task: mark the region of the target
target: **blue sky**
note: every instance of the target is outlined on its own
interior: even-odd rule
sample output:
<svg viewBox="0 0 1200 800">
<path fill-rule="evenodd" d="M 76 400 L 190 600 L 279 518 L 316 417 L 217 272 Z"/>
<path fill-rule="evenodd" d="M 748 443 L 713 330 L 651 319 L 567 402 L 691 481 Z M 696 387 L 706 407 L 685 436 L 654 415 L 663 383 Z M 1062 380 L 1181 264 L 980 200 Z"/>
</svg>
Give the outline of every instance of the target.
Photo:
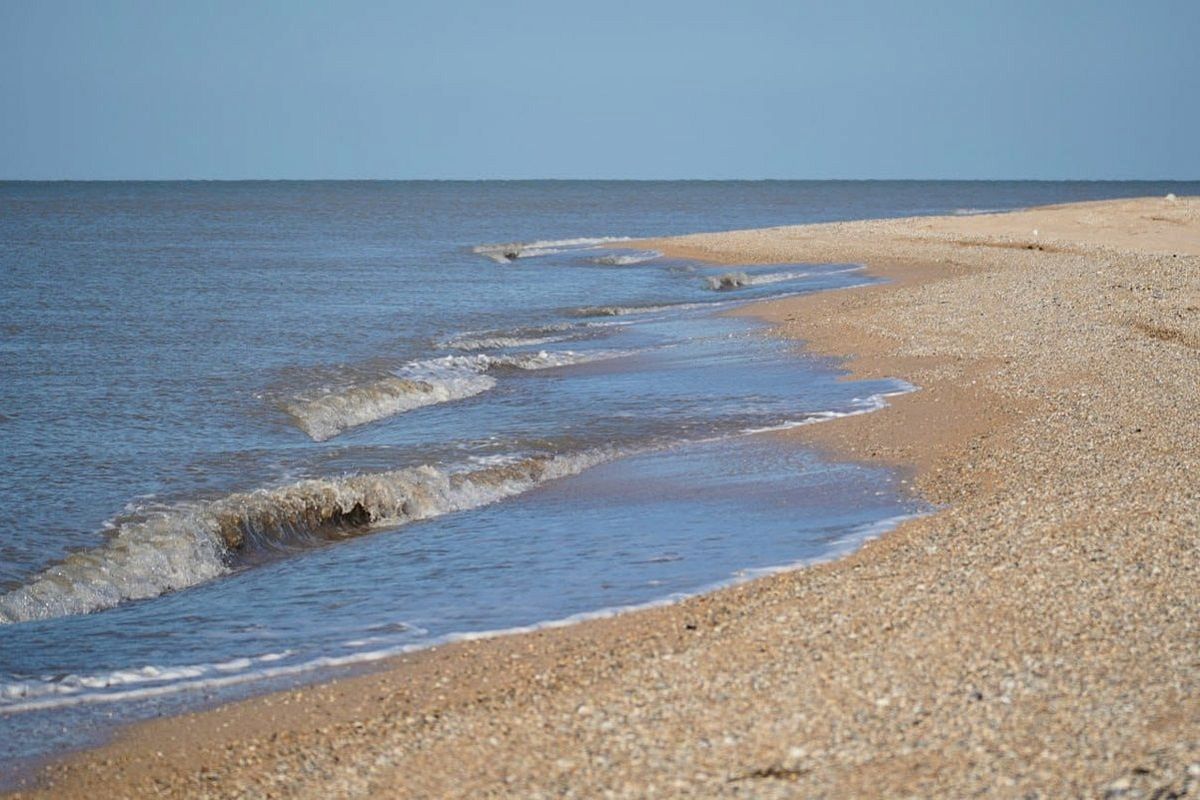
<svg viewBox="0 0 1200 800">
<path fill-rule="evenodd" d="M 223 2 L 0 0 L 0 178 L 1200 178 L 1200 2 L 867 2 L 775 2 L 768 0 L 664 2 Z"/>
</svg>

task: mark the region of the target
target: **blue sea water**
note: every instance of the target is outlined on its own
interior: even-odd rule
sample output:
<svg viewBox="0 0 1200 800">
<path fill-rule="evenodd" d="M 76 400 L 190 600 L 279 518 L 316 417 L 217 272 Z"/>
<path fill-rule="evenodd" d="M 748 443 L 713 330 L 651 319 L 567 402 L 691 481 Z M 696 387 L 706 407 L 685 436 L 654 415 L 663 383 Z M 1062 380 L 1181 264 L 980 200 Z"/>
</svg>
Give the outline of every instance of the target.
<svg viewBox="0 0 1200 800">
<path fill-rule="evenodd" d="M 837 554 L 919 508 L 892 470 L 829 461 L 760 432 L 878 408 L 886 394 L 909 388 L 896 381 L 847 382 L 835 364 L 773 337 L 755 320 L 720 313 L 750 300 L 850 286 L 870 280 L 851 264 L 808 264 L 717 268 L 626 248 L 622 238 L 845 219 L 1002 209 L 1053 202 L 1200 191 L 1198 184 L 1003 182 L 374 182 L 117 183 L 0 183 L 0 488 L 10 511 L 0 523 L 0 765 L 95 742 L 122 721 L 188 708 L 465 634 L 514 628 L 677 597 L 759 570 Z"/>
</svg>

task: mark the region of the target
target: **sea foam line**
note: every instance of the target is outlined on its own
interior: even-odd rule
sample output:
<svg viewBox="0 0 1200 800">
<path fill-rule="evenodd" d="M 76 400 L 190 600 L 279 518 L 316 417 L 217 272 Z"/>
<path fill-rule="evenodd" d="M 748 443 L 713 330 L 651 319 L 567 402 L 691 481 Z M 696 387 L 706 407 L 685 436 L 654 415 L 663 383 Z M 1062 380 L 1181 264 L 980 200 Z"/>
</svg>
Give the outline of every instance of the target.
<svg viewBox="0 0 1200 800">
<path fill-rule="evenodd" d="M 783 431 L 827 421 L 871 413 L 888 407 L 887 398 L 903 395 L 920 390 L 916 386 L 898 379 L 893 379 L 898 388 L 891 391 L 875 393 L 865 398 L 853 398 L 851 402 L 859 403 L 859 406 L 847 411 L 828 411 L 814 412 L 802 420 L 789 421 L 776 425 L 742 429 L 741 434 L 752 435 Z"/>
<path fill-rule="evenodd" d="M 644 263 L 661 258 L 662 252 L 652 251 L 639 251 L 620 253 L 616 253 L 600 256 L 592 259 L 593 263 L 606 266 L 630 266 Z"/>
<path fill-rule="evenodd" d="M 513 328 L 470 331 L 458 333 L 440 340 L 435 345 L 440 348 L 468 351 L 534 346 L 577 339 L 587 335 L 596 326 L 583 323 L 554 323 L 552 324 Z"/>
<path fill-rule="evenodd" d="M 716 276 L 710 276 L 705 279 L 706 287 L 716 291 L 735 289 L 752 286 L 765 285 L 811 277 L 814 273 L 806 272 L 772 273 L 751 275 L 744 272 L 731 272 Z"/>
<path fill-rule="evenodd" d="M 555 254 L 570 251 L 591 249 L 598 246 L 617 242 L 630 241 L 630 237 L 582 237 L 569 239 L 551 240 L 542 240 L 525 243 L 517 242 L 480 245 L 472 248 L 473 252 L 487 257 L 498 263 L 508 263 L 521 259 Z"/>
</svg>

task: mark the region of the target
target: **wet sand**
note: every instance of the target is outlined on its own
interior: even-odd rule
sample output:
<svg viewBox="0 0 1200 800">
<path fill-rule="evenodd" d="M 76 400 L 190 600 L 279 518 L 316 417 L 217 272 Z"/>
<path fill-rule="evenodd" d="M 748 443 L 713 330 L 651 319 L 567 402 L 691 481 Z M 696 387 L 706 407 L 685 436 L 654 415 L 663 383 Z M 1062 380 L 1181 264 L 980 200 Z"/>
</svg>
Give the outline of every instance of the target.
<svg viewBox="0 0 1200 800">
<path fill-rule="evenodd" d="M 794 430 L 784 435 L 849 458 L 884 461 L 912 468 L 916 490 L 943 510 L 901 527 L 846 559 L 760 580 L 667 607 L 565 628 L 445 647 L 393 661 L 382 672 L 137 726 L 111 745 L 67 759 L 42 773 L 42 791 L 60 797 L 175 796 L 621 796 L 847 796 L 1175 797 L 1200 792 L 1200 244 L 1200 198 L 1152 199 L 1048 207 L 1010 214 L 856 222 L 692 236 L 632 245 L 731 263 L 811 261 L 863 263 L 892 283 L 770 303 L 748 309 L 819 352 L 846 356 L 853 375 L 903 377 L 921 388 L 881 412 Z"/>
</svg>

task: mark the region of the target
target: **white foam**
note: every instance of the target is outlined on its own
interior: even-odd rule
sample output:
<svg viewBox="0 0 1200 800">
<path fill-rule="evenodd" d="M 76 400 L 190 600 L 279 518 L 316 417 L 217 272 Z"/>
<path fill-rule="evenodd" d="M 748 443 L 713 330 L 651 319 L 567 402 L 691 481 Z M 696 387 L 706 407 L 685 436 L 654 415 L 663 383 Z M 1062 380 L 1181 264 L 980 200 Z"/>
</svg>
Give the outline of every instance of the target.
<svg viewBox="0 0 1200 800">
<path fill-rule="evenodd" d="M 428 466 L 332 479 L 310 479 L 278 488 L 233 494 L 213 501 L 182 504 L 118 525 L 106 544 L 71 556 L 34 577 L 29 583 L 0 596 L 0 624 L 86 613 L 114 606 L 124 601 L 149 598 L 202 583 L 226 572 L 228 553 L 275 541 L 324 537 L 322 530 L 347 525 L 394 526 L 486 505 L 523 492 L 545 482 L 576 473 L 616 456 L 615 450 L 604 448 L 567 455 L 529 457 L 515 463 L 445 471 Z"/>
<path fill-rule="evenodd" d="M 14 682 L 0 685 L 0 714 L 29 709 L 24 705 L 47 698 L 74 697 L 97 691 L 181 682 L 217 673 L 226 674 L 246 671 L 256 666 L 281 660 L 293 654 L 291 650 L 251 657 L 243 657 L 220 663 L 171 666 L 157 666 L 151 665 L 90 675 L 42 676 L 38 679 Z"/>
<path fill-rule="evenodd" d="M 536 346 L 567 341 L 575 337 L 568 333 L 526 336 L 497 334 L 493 335 L 482 334 L 465 334 L 454 337 L 440 344 L 440 346 L 452 349 L 467 351 L 484 350 Z"/>
<path fill-rule="evenodd" d="M 290 666 L 251 668 L 287 658 L 290 652 L 274 653 L 213 664 L 176 667 L 145 667 L 88 676 L 0 685 L 0 715 L 89 703 L 104 703 L 148 698 L 193 690 L 211 690 L 252 681 L 298 675 L 326 668 L 364 664 L 447 643 L 483 639 L 553 628 L 665 605 L 764 576 L 834 560 L 856 550 L 862 544 L 921 514 L 905 514 L 855 528 L 840 538 L 821 556 L 769 567 L 737 570 L 730 578 L 687 593 L 676 593 L 642 604 L 605 608 L 526 626 L 451 634 L 421 643 L 387 647 L 335 657 L 323 657 Z M 307 481 L 279 490 L 232 497 L 218 503 L 245 507 L 248 497 L 272 498 L 270 515 L 286 517 L 289 504 L 280 500 L 284 495 L 319 497 L 342 508 L 364 503 L 371 506 L 373 516 L 390 507 L 395 517 L 378 519 L 393 524 L 484 505 L 524 491 L 543 482 L 575 474 L 629 452 L 601 449 L 568 456 L 519 459 L 505 455 L 472 458 L 482 469 L 442 472 L 429 467 L 344 479 L 340 482 Z M 799 420 L 762 428 L 746 429 L 736 435 L 753 435 L 873 412 L 887 405 L 886 398 L 919 390 L 908 382 L 896 381 L 896 389 L 856 399 L 859 405 L 851 410 L 818 412 Z M 0 598 L 0 622 L 16 621 L 8 600 L 23 588 Z M 360 641 L 364 646 L 379 640 L 375 636 Z M 729 438 L 720 435 L 704 442 Z M 244 519 L 252 519 L 254 514 L 244 512 Z M 134 688 L 111 691 L 126 685 Z"/>
<path fill-rule="evenodd" d="M 29 583 L 0 596 L 0 623 L 55 617 L 86 612 L 115 605 L 122 601 L 154 597 L 208 580 L 226 572 L 223 544 L 212 528 L 212 522 L 201 505 L 182 505 L 169 511 L 155 511 L 147 517 L 118 526 L 105 545 L 91 550 L 74 553 L 42 572 Z"/>
<path fill-rule="evenodd" d="M 713 290 L 728 290 L 752 286 L 767 285 L 810 277 L 814 274 L 810 272 L 795 272 L 756 274 L 752 275 L 744 272 L 732 272 L 716 276 L 710 276 L 705 279 L 706 286 Z"/>
<path fill-rule="evenodd" d="M 770 575 L 800 569 L 840 558 L 920 514 L 905 514 L 856 527 L 831 544 L 831 548 L 820 556 L 775 566 L 737 570 L 730 578 L 707 585 L 691 592 L 678 592 L 644 603 L 610 607 L 528 625 L 497 629 L 453 633 L 422 642 L 391 646 L 339 656 L 320 657 L 302 663 L 244 671 L 231 675 L 211 675 L 215 670 L 200 667 L 164 668 L 159 674 L 178 674 L 176 682 L 105 692 L 56 692 L 52 689 L 40 691 L 30 685 L 30 695 L 5 694 L 9 687 L 0 687 L 0 715 L 5 715 L 77 705 L 127 701 L 157 697 L 188 691 L 210 691 L 249 682 L 302 675 L 325 669 L 368 664 L 405 654 L 456 642 L 476 641 L 566 627 L 585 622 L 671 605 L 687 599 Z M 247 660 L 260 663 L 283 656 L 273 655 Z"/>
<path fill-rule="evenodd" d="M 630 241 L 630 237 L 581 237 L 577 238 L 554 240 L 541 240 L 525 243 L 518 242 L 480 245 L 473 248 L 473 252 L 486 256 L 496 262 L 503 264 L 519 259 L 537 257 L 571 251 L 591 249 L 597 246 L 625 241 Z"/>
<path fill-rule="evenodd" d="M 748 435 L 782 431 L 836 419 L 871 413 L 887 406 L 887 398 L 917 391 L 918 387 L 903 381 L 895 380 L 898 388 L 892 391 L 877 393 L 865 398 L 853 398 L 858 405 L 854 408 L 846 411 L 829 411 L 815 412 L 800 420 L 788 421 L 775 425 L 743 429 L 741 433 Z"/>
<path fill-rule="evenodd" d="M 645 315 L 666 312 L 691 310 L 699 308 L 714 309 L 720 307 L 721 303 L 711 302 L 707 303 L 687 303 L 635 306 L 590 306 L 574 309 L 570 313 L 583 317 L 609 317 L 635 315 Z"/>
<path fill-rule="evenodd" d="M 572 337 L 565 335 L 530 337 L 525 338 L 512 336 L 483 337 L 472 339 L 459 339 L 451 346 L 455 349 L 466 350 L 477 350 L 510 348 L 541 345 L 566 341 Z"/>
<path fill-rule="evenodd" d="M 688 302 L 634 306 L 611 305 L 607 306 L 585 306 L 572 309 L 566 313 L 578 317 L 605 317 L 646 316 L 662 313 L 685 311 L 700 309 L 715 311 L 759 301 L 765 298 L 731 298 L 720 301 Z M 762 283 L 780 282 L 805 277 L 823 277 L 862 272 L 865 268 L 859 264 L 841 269 L 809 273 L 786 273 L 786 277 L 781 277 L 776 280 L 763 280 Z M 777 300 L 803 295 L 802 291 L 786 291 L 773 295 L 768 299 Z M 839 287 L 846 289 L 872 285 L 871 281 Z M 597 321 L 589 324 L 604 326 L 618 324 L 610 321 L 601 322 Z M 756 277 L 746 275 L 751 281 Z M 762 278 L 768 278 L 773 276 L 758 276 Z"/>
<path fill-rule="evenodd" d="M 532 327 L 497 330 L 467 331 L 442 339 L 436 346 L 442 348 L 469 351 L 534 346 L 565 341 L 576 338 L 584 332 L 588 325 L 576 323 L 557 323 Z"/>
<path fill-rule="evenodd" d="M 312 399 L 298 399 L 284 404 L 283 408 L 309 437 L 318 442 L 327 440 L 348 429 L 426 406 L 464 399 L 487 391 L 496 384 L 493 378 L 472 371 L 464 374 L 416 377 L 391 376 L 322 395 Z"/>
<path fill-rule="evenodd" d="M 663 255 L 657 251 L 638 251 L 634 252 L 610 254 L 591 259 L 594 263 L 607 266 L 629 266 L 643 263 L 660 258 Z"/>
<path fill-rule="evenodd" d="M 557 351 L 542 350 L 537 352 L 498 356 L 489 356 L 490 361 L 495 365 L 511 366 L 526 370 L 539 370 L 570 366 L 627 357 L 636 354 L 637 350 Z"/>
<path fill-rule="evenodd" d="M 487 391 L 496 385 L 496 379 L 486 373 L 490 369 L 507 366 L 528 370 L 538 370 L 627 356 L 631 351 L 543 351 L 505 355 L 476 354 L 468 355 L 452 355 L 412 362 L 400 368 L 394 375 L 331 392 L 309 399 L 300 398 L 285 403 L 281 406 L 313 441 L 325 441 L 351 428 L 427 406 L 465 399 Z"/>
</svg>

